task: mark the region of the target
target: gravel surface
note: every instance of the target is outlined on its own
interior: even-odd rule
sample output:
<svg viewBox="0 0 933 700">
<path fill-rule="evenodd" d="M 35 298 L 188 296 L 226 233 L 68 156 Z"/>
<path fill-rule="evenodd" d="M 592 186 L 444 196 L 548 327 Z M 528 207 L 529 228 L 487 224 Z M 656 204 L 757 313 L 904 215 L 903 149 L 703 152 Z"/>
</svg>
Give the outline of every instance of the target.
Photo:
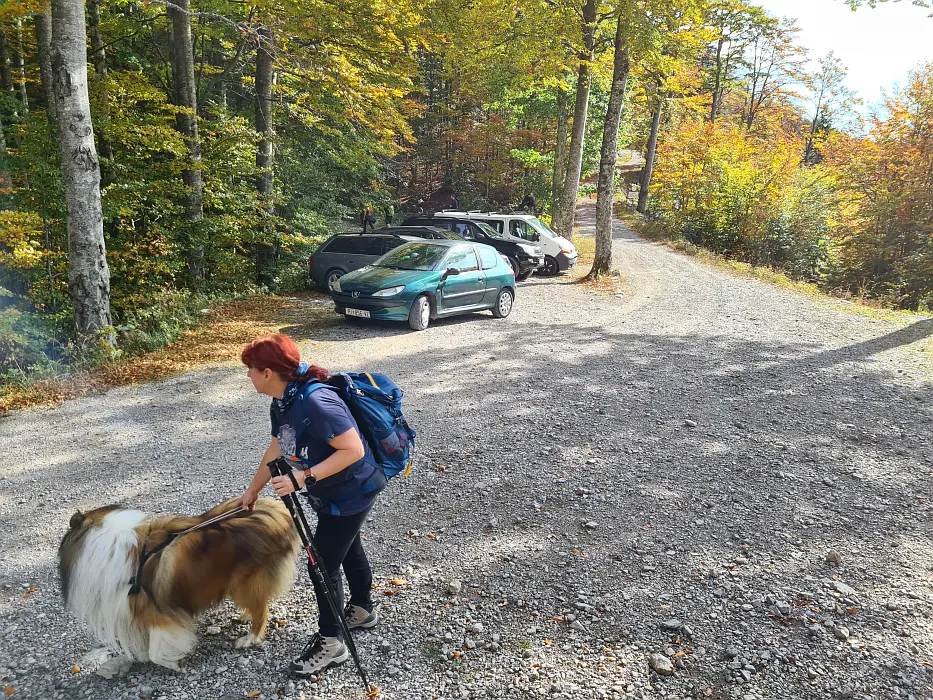
<svg viewBox="0 0 933 700">
<path fill-rule="evenodd" d="M 337 319 L 323 303 L 309 304 L 309 358 L 331 369 L 367 369 L 388 373 L 406 389 L 406 410 L 420 434 L 418 465 L 409 480 L 395 479 L 374 510 L 366 541 L 375 569 L 383 623 L 355 638 L 382 698 L 413 700 L 433 698 L 924 698 L 933 698 L 933 444 L 931 440 L 931 319 L 883 321 L 710 268 L 634 236 L 618 223 L 614 253 L 632 291 L 624 297 L 597 295 L 567 278 L 532 280 L 520 288 L 514 314 L 504 322 L 486 314 L 434 323 L 427 332 Z M 55 570 L 56 546 L 73 511 L 119 501 L 151 511 L 196 513 L 244 489 L 268 440 L 268 400 L 254 394 L 242 368 L 224 364 L 161 382 L 72 401 L 54 409 L 22 411 L 0 421 L 0 680 L 17 698 L 168 699 L 363 697 L 352 663 L 326 673 L 320 682 L 290 681 L 285 667 L 315 627 L 316 615 L 305 571 L 291 594 L 273 605 L 274 623 L 264 647 L 236 653 L 232 644 L 243 629 L 229 604 L 201 618 L 199 645 L 181 674 L 139 663 L 108 680 L 97 673 L 106 656 L 63 610 Z M 592 224 L 592 206 L 582 205 L 581 224 Z"/>
</svg>

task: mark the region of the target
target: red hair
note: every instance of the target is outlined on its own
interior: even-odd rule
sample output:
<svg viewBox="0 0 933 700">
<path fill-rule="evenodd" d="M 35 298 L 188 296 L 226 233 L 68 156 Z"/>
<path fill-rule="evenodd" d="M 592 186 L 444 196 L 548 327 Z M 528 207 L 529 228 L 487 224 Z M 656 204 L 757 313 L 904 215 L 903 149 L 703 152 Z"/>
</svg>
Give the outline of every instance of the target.
<svg viewBox="0 0 933 700">
<path fill-rule="evenodd" d="M 283 334 L 276 334 L 258 338 L 247 345 L 241 353 L 241 360 L 247 367 L 261 370 L 270 369 L 287 381 L 316 379 L 325 382 L 330 376 L 329 372 L 321 367 L 312 365 L 301 375 L 296 375 L 300 362 L 300 353 L 298 348 L 291 338 Z"/>
</svg>

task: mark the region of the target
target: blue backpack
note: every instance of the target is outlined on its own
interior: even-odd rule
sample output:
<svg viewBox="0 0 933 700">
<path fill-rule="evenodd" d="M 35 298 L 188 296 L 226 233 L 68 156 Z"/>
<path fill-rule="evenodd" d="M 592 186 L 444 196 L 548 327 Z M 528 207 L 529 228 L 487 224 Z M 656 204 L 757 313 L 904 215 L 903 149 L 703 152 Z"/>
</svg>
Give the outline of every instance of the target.
<svg viewBox="0 0 933 700">
<path fill-rule="evenodd" d="M 381 374 L 359 373 L 338 373 L 331 376 L 327 382 L 308 381 L 301 390 L 301 407 L 312 392 L 324 388 L 334 390 L 348 406 L 372 452 L 377 463 L 388 480 L 401 472 L 409 475 L 414 457 L 416 432 L 408 424 L 401 409 L 402 391 L 390 378 Z"/>
</svg>

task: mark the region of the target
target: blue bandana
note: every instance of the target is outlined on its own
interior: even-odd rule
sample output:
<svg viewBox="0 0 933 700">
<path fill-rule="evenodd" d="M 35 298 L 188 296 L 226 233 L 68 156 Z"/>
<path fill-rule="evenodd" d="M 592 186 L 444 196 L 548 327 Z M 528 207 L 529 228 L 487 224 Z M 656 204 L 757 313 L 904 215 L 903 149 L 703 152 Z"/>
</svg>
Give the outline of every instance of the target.
<svg viewBox="0 0 933 700">
<path fill-rule="evenodd" d="M 273 404 L 279 411 L 283 413 L 288 410 L 306 380 L 302 379 L 289 382 L 281 399 L 273 399 Z M 301 377 L 308 371 L 309 366 L 306 362 L 301 362 L 295 372 L 295 376 Z"/>
</svg>

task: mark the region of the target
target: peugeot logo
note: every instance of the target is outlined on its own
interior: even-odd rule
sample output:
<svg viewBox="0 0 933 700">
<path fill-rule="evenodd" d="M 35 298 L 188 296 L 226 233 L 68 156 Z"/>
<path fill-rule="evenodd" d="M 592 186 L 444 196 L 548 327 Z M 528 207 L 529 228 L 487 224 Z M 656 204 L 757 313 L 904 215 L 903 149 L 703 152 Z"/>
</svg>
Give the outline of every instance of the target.
<svg viewBox="0 0 933 700">
<path fill-rule="evenodd" d="M 360 292 L 358 291 L 353 291 L 352 290 L 351 295 L 353 298 L 357 298 L 360 296 Z"/>
</svg>

